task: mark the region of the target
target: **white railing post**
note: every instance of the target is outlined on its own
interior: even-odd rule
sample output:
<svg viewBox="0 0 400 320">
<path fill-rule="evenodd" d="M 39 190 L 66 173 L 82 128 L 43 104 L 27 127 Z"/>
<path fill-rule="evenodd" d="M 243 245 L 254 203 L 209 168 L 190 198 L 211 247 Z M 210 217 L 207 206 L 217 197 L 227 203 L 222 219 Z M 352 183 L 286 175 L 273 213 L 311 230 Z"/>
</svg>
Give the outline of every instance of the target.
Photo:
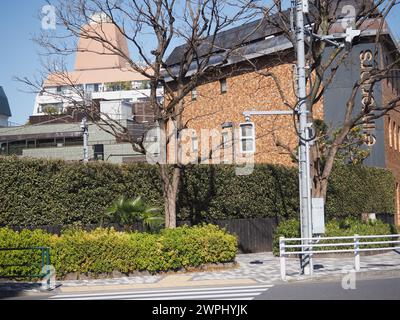
<svg viewBox="0 0 400 320">
<path fill-rule="evenodd" d="M 281 275 L 281 279 L 284 281 L 286 281 L 286 270 L 285 251 L 285 239 L 284 237 L 280 237 L 279 239 L 280 257 L 280 263 Z"/>
<path fill-rule="evenodd" d="M 309 261 L 310 267 L 310 276 L 313 276 L 314 272 L 314 270 L 313 255 L 311 252 L 309 256 L 310 258 L 310 263 Z M 314 246 L 313 240 L 310 240 L 309 243 L 311 246 L 310 245 L 309 249 L 312 253 L 314 250 L 313 244 Z"/>
<path fill-rule="evenodd" d="M 360 271 L 360 263 L 359 240 L 359 236 L 360 235 L 356 234 L 354 236 L 354 249 L 355 265 L 355 269 L 356 271 Z"/>
</svg>

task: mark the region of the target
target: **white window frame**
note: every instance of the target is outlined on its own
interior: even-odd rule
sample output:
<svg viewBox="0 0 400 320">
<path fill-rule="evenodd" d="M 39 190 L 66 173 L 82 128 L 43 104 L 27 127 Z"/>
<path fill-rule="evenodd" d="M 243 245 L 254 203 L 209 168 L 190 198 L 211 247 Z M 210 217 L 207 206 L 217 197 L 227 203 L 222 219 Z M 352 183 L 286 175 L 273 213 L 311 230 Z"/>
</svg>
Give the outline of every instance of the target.
<svg viewBox="0 0 400 320">
<path fill-rule="evenodd" d="M 220 81 L 220 93 L 223 94 L 227 93 L 228 89 L 228 85 L 227 80 L 226 78 L 222 79 Z"/>
<path fill-rule="evenodd" d="M 191 101 L 197 101 L 198 94 L 197 89 L 198 88 L 194 88 L 193 90 L 192 88 L 191 95 Z"/>
<path fill-rule="evenodd" d="M 225 150 L 229 148 L 229 132 L 225 131 L 223 132 L 222 133 L 222 142 L 221 140 L 222 145 L 222 149 Z"/>
<path fill-rule="evenodd" d="M 192 136 L 191 140 L 192 144 L 192 151 L 195 152 L 199 152 L 199 144 L 198 137 L 196 136 Z"/>
<path fill-rule="evenodd" d="M 256 135 L 255 126 L 254 122 L 247 122 L 239 124 L 239 132 L 240 152 L 243 154 L 252 154 L 256 152 L 256 144 L 255 139 L 256 141 Z M 242 127 L 244 126 L 248 126 L 251 125 L 253 129 L 252 131 L 252 135 L 250 136 L 243 136 L 243 132 Z M 245 140 L 251 140 L 252 142 L 252 149 L 251 151 L 245 150 L 247 151 L 243 150 L 244 143 L 243 145 L 243 142 Z"/>
</svg>

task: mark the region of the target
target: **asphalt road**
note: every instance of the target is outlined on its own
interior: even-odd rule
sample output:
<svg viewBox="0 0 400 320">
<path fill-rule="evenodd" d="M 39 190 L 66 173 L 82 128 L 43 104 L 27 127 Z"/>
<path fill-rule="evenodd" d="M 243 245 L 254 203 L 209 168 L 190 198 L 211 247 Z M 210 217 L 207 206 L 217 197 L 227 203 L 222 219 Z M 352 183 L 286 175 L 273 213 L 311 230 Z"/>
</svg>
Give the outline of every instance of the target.
<svg viewBox="0 0 400 320">
<path fill-rule="evenodd" d="M 400 278 L 389 278 L 387 279 L 381 279 L 359 280 L 355 282 L 355 289 L 343 289 L 341 281 L 318 283 L 315 282 L 311 283 L 307 282 L 303 283 L 295 283 L 279 285 L 275 285 L 271 290 L 266 291 L 256 297 L 255 300 L 400 300 Z"/>
<path fill-rule="evenodd" d="M 65 294 L 52 292 L 26 295 L 21 293 L 0 292 L 0 299 L 23 300 L 134 300 L 222 300 L 400 300 L 400 277 L 394 278 L 368 279 L 356 280 L 354 289 L 343 289 L 341 279 L 328 282 L 306 282 L 286 283 L 271 285 L 235 286 L 212 286 L 202 287 L 166 288 L 155 290 L 146 290 L 142 289 L 130 290 L 124 292 L 118 291 L 86 292 L 71 294 Z"/>
</svg>

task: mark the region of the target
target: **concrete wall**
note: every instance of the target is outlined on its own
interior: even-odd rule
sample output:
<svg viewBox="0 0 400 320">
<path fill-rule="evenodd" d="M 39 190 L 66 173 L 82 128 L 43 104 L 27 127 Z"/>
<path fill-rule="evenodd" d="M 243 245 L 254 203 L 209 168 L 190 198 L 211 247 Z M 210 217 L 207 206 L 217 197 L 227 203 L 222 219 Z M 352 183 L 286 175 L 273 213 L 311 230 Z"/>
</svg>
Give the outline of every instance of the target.
<svg viewBox="0 0 400 320">
<path fill-rule="evenodd" d="M 127 143 L 117 143 L 116 138 L 112 135 L 101 129 L 94 124 L 89 123 L 89 154 L 90 158 L 94 158 L 94 145 L 104 145 L 104 160 L 114 163 L 122 163 L 125 157 L 136 157 L 140 155 L 132 150 L 131 144 Z M 63 133 L 75 133 L 78 137 L 82 135 L 82 130 L 79 123 L 71 123 L 69 124 L 49 124 L 45 125 L 29 126 L 6 128 L 0 128 L 0 136 L 4 141 L 8 136 L 10 141 L 30 139 L 34 139 L 44 135 L 48 138 L 61 137 Z M 22 156 L 26 157 L 55 159 L 61 159 L 69 161 L 79 161 L 83 160 L 83 141 L 81 145 L 68 146 L 49 148 L 36 148 L 24 149 Z"/>
<path fill-rule="evenodd" d="M 23 150 L 23 157 L 41 158 L 50 159 L 58 159 L 68 161 L 79 161 L 83 160 L 83 146 L 71 146 L 69 147 L 49 148 L 27 149 Z M 90 147 L 89 155 L 93 158 L 93 151 Z"/>
</svg>

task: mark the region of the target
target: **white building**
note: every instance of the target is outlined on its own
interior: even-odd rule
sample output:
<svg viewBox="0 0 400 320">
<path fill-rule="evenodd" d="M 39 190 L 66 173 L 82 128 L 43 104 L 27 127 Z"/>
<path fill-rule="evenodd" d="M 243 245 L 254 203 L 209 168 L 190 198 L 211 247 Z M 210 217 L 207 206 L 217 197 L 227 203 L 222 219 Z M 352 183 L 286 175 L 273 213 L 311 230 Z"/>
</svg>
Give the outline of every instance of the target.
<svg viewBox="0 0 400 320">
<path fill-rule="evenodd" d="M 101 105 L 104 101 L 122 101 L 130 103 L 147 101 L 150 95 L 149 79 L 129 67 L 123 58 L 111 52 L 100 43 L 83 36 L 79 39 L 74 71 L 50 74 L 44 84 L 42 92 L 37 95 L 32 116 L 39 116 L 49 114 L 62 114 L 75 103 L 80 103 L 87 99 L 100 101 L 101 110 L 107 110 L 110 104 L 103 109 Z M 122 35 L 114 24 L 104 21 L 100 15 L 92 20 L 97 21 L 83 27 L 88 33 L 104 33 L 106 39 L 125 54 L 129 56 L 128 44 L 126 38 Z M 159 99 L 162 99 L 162 87 L 158 92 Z"/>
</svg>

